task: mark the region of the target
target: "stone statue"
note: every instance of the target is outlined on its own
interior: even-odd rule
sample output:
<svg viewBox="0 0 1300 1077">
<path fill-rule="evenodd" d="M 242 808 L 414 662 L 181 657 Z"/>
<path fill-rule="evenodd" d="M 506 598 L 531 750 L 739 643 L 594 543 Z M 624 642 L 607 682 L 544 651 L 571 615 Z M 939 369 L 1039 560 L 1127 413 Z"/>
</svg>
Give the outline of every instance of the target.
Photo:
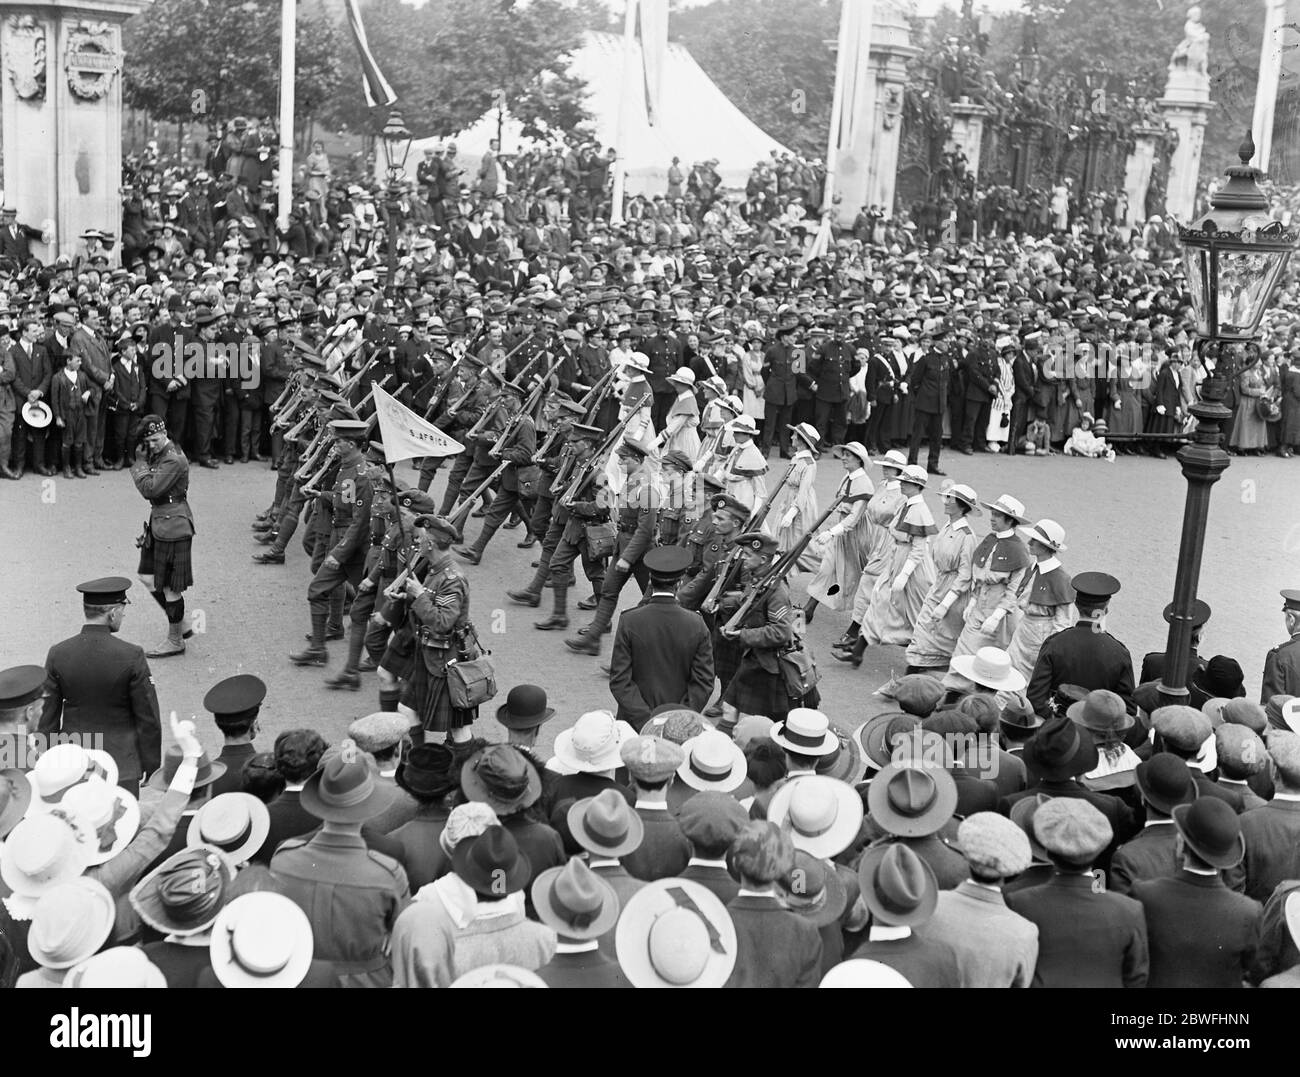
<svg viewBox="0 0 1300 1077">
<path fill-rule="evenodd" d="M 1184 29 L 1184 37 L 1175 49 L 1171 59 L 1170 69 L 1181 66 L 1202 76 L 1208 75 L 1208 48 L 1209 34 L 1201 20 L 1201 9 L 1199 5 L 1193 5 L 1188 11 Z"/>
</svg>

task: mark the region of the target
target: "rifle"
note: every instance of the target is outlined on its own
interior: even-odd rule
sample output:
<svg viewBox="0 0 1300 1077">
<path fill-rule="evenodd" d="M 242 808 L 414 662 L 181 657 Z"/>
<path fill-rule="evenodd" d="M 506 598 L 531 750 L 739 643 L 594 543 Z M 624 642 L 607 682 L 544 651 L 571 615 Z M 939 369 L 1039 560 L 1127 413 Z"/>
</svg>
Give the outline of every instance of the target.
<svg viewBox="0 0 1300 1077">
<path fill-rule="evenodd" d="M 616 424 L 600 447 L 584 465 L 582 470 L 567 487 L 559 500 L 560 506 L 567 507 L 575 495 L 591 474 L 604 466 L 606 457 L 637 412 L 631 411 Z M 568 481 L 567 473 L 556 477 L 552 484 L 552 489 L 557 489 L 563 481 Z"/>
<path fill-rule="evenodd" d="M 811 528 L 786 552 L 778 556 L 751 588 L 741 605 L 723 627 L 723 632 L 737 629 L 758 601 L 766 596 L 775 585 L 783 579 L 806 549 L 819 529 L 839 506 L 846 496 L 840 492 L 832 501 L 826 510 Z"/>
<path fill-rule="evenodd" d="M 325 456 L 325 460 L 317 471 L 308 478 L 302 479 L 301 491 L 308 496 L 318 496 L 323 492 L 315 485 L 322 480 L 337 459 L 337 451 L 332 444 Z M 299 474 L 295 472 L 295 479 Z"/>
<path fill-rule="evenodd" d="M 301 392 L 304 385 L 304 380 L 301 374 L 296 371 L 291 374 L 277 398 L 270 405 L 270 410 L 277 415 L 286 402 Z"/>
<path fill-rule="evenodd" d="M 729 589 L 740 569 L 740 551 L 737 547 L 730 553 L 724 570 L 718 573 L 713 586 L 701 604 L 701 610 L 712 614 L 716 609 L 719 597 Z M 762 527 L 777 496 L 790 478 L 795 465 L 792 460 L 775 488 L 764 500 L 758 509 L 753 511 L 740 533 L 756 531 Z"/>
<path fill-rule="evenodd" d="M 427 420 L 431 420 L 443 403 L 454 379 L 455 374 L 464 359 L 464 354 L 454 359 L 448 370 L 446 379 L 435 395 L 423 416 Z"/>
<path fill-rule="evenodd" d="M 578 403 L 587 412 L 583 423 L 589 423 L 605 400 L 613 386 L 614 372 L 611 368 L 587 391 Z"/>
<path fill-rule="evenodd" d="M 360 382 L 362 378 L 377 361 L 377 357 L 372 355 L 353 375 L 341 384 L 339 393 L 346 398 L 350 393 Z"/>
<path fill-rule="evenodd" d="M 546 373 L 536 384 L 526 400 L 522 403 L 519 410 L 504 427 L 489 453 L 490 456 L 496 457 L 502 452 L 507 441 L 520 426 L 525 416 L 530 415 L 545 392 L 550 376 L 563 360 L 562 355 L 549 367 Z"/>
<path fill-rule="evenodd" d="M 455 524 L 458 529 L 462 529 L 474 505 L 481 496 L 490 486 L 505 470 L 508 464 L 502 461 L 467 498 L 463 499 L 459 506 L 447 519 Z"/>
</svg>

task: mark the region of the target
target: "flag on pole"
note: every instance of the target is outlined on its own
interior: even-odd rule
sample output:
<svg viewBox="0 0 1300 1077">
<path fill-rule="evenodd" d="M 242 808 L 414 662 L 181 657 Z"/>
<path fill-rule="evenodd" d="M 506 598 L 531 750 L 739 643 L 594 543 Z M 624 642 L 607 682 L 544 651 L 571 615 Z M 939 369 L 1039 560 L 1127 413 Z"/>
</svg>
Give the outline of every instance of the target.
<svg viewBox="0 0 1300 1077">
<path fill-rule="evenodd" d="M 655 126 L 658 120 L 668 33 L 668 0 L 627 0 L 639 4 L 639 22 L 642 63 L 642 74 L 647 120 L 650 126 Z"/>
<path fill-rule="evenodd" d="M 368 107 L 391 106 L 397 99 L 396 95 L 380 70 L 370 50 L 358 7 L 358 0 L 344 0 L 348 24 L 359 54 L 363 77 L 363 87 Z"/>
<path fill-rule="evenodd" d="M 376 384 L 372 389 L 387 463 L 392 464 L 407 459 L 422 457 L 447 457 L 463 451 L 464 447 L 405 406 Z"/>
</svg>

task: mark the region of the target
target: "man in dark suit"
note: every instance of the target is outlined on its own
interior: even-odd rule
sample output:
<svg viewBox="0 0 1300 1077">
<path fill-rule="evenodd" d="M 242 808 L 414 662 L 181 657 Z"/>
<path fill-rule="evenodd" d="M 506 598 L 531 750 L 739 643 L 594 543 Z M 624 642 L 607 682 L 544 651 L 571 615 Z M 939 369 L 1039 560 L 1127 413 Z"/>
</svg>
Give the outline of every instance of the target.
<svg viewBox="0 0 1300 1077">
<path fill-rule="evenodd" d="M 1007 453 L 1014 456 L 1017 452 L 1019 440 L 1025 434 L 1030 417 L 1034 412 L 1033 403 L 1040 373 L 1037 364 L 1027 348 L 1036 346 L 1041 333 L 1035 332 L 1023 336 L 1023 346 L 1016 348 L 1012 363 L 1012 370 L 1014 386 Z"/>
<path fill-rule="evenodd" d="M 940 327 L 934 331 L 932 347 L 917 359 L 908 373 L 908 389 L 913 401 L 914 420 L 909 442 L 909 463 L 914 464 L 918 462 L 921 437 L 925 437 L 928 443 L 927 469 L 930 474 L 942 475 L 939 465 L 942 442 L 943 417 L 948 394 L 950 360 L 946 346 L 946 328 Z"/>
<path fill-rule="evenodd" d="M 779 438 L 782 458 L 791 457 L 789 427 L 793 421 L 794 407 L 798 398 L 797 378 L 794 372 L 794 343 L 797 320 L 786 316 L 776 328 L 776 341 L 764 351 L 761 375 L 764 379 L 764 423 L 759 449 L 767 456 Z"/>
<path fill-rule="evenodd" d="M 272 856 L 281 842 L 307 834 L 320 826 L 320 820 L 305 809 L 300 802 L 300 794 L 307 780 L 316 770 L 328 746 L 319 733 L 308 729 L 297 729 L 283 732 L 277 736 L 273 749 L 276 768 L 285 779 L 287 788 L 269 805 L 270 825 L 267 837 L 261 848 L 253 857 L 253 861 L 269 866 Z"/>
<path fill-rule="evenodd" d="M 734 797 L 725 793 L 702 791 L 694 794 L 682 805 L 678 813 L 678 824 L 692 846 L 692 854 L 687 866 L 678 876 L 696 882 L 707 888 L 726 905 L 739 894 L 739 883 L 730 873 L 726 864 L 726 855 L 732 842 L 749 821 L 748 811 Z"/>
<path fill-rule="evenodd" d="M 580 857 L 573 857 L 566 865 L 543 872 L 533 884 L 530 895 L 538 919 L 556 932 L 557 946 L 551 961 L 537 969 L 538 976 L 551 988 L 625 988 L 630 986 L 617 961 L 599 950 L 599 939 L 611 935 L 621 910 L 613 887 L 596 875 Z"/>
<path fill-rule="evenodd" d="M 128 331 L 122 331 L 117 340 L 118 355 L 113 364 L 113 377 L 111 390 L 106 396 L 108 434 L 105 439 L 105 453 L 112 445 L 112 460 L 107 459 L 109 469 L 116 470 L 126 465 L 134 446 L 134 436 L 140 418 L 144 416 L 147 399 L 147 375 L 142 366 L 135 337 Z"/>
<path fill-rule="evenodd" d="M 611 660 L 610 691 L 618 703 L 616 718 L 640 730 L 656 707 L 675 702 L 702 712 L 713 690 L 714 668 L 710 631 L 699 613 L 682 608 L 675 595 L 677 585 L 693 559 L 691 553 L 681 546 L 662 546 L 648 552 L 642 560 L 650 572 L 650 595 L 641 605 L 622 614 L 616 631 Z"/>
<path fill-rule="evenodd" d="M 1039 926 L 1039 952 L 1032 987 L 1145 987 L 1149 974 L 1148 942 L 1142 905 L 1134 899 L 1105 891 L 1094 876 L 1091 866 L 1110 843 L 1113 835 L 1105 817 L 1091 805 L 1076 798 L 1056 798 L 1039 805 L 1033 815 L 1032 830 L 1057 870 L 1048 883 L 1006 894 L 1008 907 Z"/>
<path fill-rule="evenodd" d="M 844 442 L 847 426 L 847 410 L 850 393 L 850 379 L 862 366 L 856 357 L 856 349 L 846 336 L 846 326 L 841 320 L 835 327 L 834 336 L 812 355 L 808 364 L 808 372 L 814 382 L 815 416 L 813 425 L 817 428 L 826 444 L 837 444 Z"/>
<path fill-rule="evenodd" d="M 794 868 L 794 849 L 789 836 L 773 823 L 754 820 L 737 835 L 732 847 L 732 863 L 740 878 L 740 891 L 727 907 L 736 931 L 737 957 L 726 988 L 774 987 L 779 988 L 815 988 L 820 981 L 823 943 L 819 931 L 812 921 L 788 910 L 778 891 L 778 881 Z"/>
<path fill-rule="evenodd" d="M 1135 777 L 1146 815 L 1144 826 L 1133 839 L 1119 846 L 1111 860 L 1108 889 L 1115 893 L 1129 894 L 1137 881 L 1175 876 L 1179 871 L 1180 861 L 1177 855 L 1177 833 L 1171 813 L 1175 807 L 1197 800 L 1197 791 L 1186 762 L 1169 753 L 1161 751 L 1136 767 Z"/>
<path fill-rule="evenodd" d="M 1246 847 L 1245 857 L 1241 864 L 1228 870 L 1224 878 L 1230 887 L 1259 902 L 1267 901 L 1277 886 L 1285 880 L 1300 877 L 1300 735 L 1273 730 L 1267 740 L 1268 752 L 1274 763 L 1276 786 L 1274 799 L 1263 807 L 1253 809 L 1241 815 L 1241 828 Z"/>
<path fill-rule="evenodd" d="M 213 785 L 212 796 L 243 790 L 242 777 L 244 765 L 258 752 L 252 741 L 257 734 L 260 706 L 266 696 L 266 685 L 260 678 L 246 673 L 226 678 L 214 685 L 204 697 L 204 708 L 213 714 L 214 721 L 223 736 L 224 744 L 218 758 L 226 767 L 226 771 Z"/>
<path fill-rule="evenodd" d="M 31 425 L 22 414 L 24 404 L 41 401 L 48 405 L 52 373 L 46 349 L 41 340 L 43 333 L 40 323 L 36 319 L 26 318 L 20 322 L 20 340 L 9 347 L 9 356 L 14 365 L 15 375 L 12 386 L 17 414 L 13 437 L 14 443 L 14 469 L 20 477 L 23 472 L 27 458 L 27 444 L 30 439 L 32 446 L 32 468 L 41 476 L 50 476 L 55 472 L 45 464 L 46 428 Z"/>
<path fill-rule="evenodd" d="M 1026 693 L 1036 713 L 1045 716 L 1053 712 L 1058 690 L 1062 684 L 1078 685 L 1086 690 L 1107 689 L 1119 695 L 1131 710 L 1134 685 L 1132 658 L 1126 646 L 1104 630 L 1110 597 L 1120 589 L 1119 581 L 1105 573 L 1088 572 L 1077 575 L 1070 581 L 1076 592 L 1075 604 L 1079 617 L 1075 625 L 1049 636 L 1041 647 Z"/>
<path fill-rule="evenodd" d="M 635 811 L 642 824 L 644 837 L 636 849 L 621 858 L 623 865 L 632 876 L 647 882 L 680 875 L 687 866 L 692 853 L 691 844 L 668 809 L 667 800 L 668 787 L 685 759 L 685 753 L 677 743 L 657 737 L 640 736 L 624 741 L 619 754 L 632 780 L 633 789 L 637 796 Z"/>
<path fill-rule="evenodd" d="M 122 577 L 109 577 L 80 584 L 76 589 L 82 593 L 86 623 L 80 634 L 52 646 L 46 660 L 46 694 L 38 731 L 47 736 L 58 733 L 102 737 L 102 745 L 86 743 L 84 747 L 102 747 L 118 764 L 120 786 L 137 795 L 141 780 L 159 767 L 161 754 L 160 711 L 151 673 L 143 648 L 112 637 L 121 629 L 131 581 Z"/>
<path fill-rule="evenodd" d="M 985 435 L 989 419 L 992 400 L 998 384 L 997 362 L 994 344 L 986 339 L 980 339 L 967 354 L 963 368 L 965 384 L 965 406 L 960 439 L 960 452 L 969 456 L 977 449 L 982 452 L 988 450 Z M 1011 337 L 997 338 L 998 349 L 1015 346 Z"/>
<path fill-rule="evenodd" d="M 1256 955 L 1262 907 L 1258 902 L 1226 888 L 1220 873 L 1238 864 L 1245 853 L 1238 815 L 1225 803 L 1206 797 L 1194 803 L 1174 808 L 1173 819 L 1183 845 L 1180 870 L 1175 876 L 1135 882 L 1132 894 L 1144 908 L 1149 948 L 1150 975 L 1147 986 L 1154 988 L 1241 988 Z"/>
<path fill-rule="evenodd" d="M 26 267 L 34 258 L 31 251 L 31 240 L 43 240 L 43 233 L 38 229 L 17 222 L 15 209 L 5 206 L 0 212 L 0 258 L 8 258 L 16 262 L 19 268 Z"/>
</svg>

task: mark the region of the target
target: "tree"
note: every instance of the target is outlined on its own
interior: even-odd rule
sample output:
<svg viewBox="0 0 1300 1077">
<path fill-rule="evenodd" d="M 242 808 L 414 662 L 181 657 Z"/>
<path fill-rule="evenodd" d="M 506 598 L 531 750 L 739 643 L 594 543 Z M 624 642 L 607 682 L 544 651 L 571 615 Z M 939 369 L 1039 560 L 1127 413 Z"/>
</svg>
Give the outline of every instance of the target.
<svg viewBox="0 0 1300 1077">
<path fill-rule="evenodd" d="M 275 116 L 278 105 L 280 33 L 278 0 L 159 0 L 149 10 L 125 23 L 124 92 L 128 105 L 146 110 L 160 120 L 218 123 L 236 115 Z M 341 72 L 338 32 L 326 18 L 300 16 L 296 30 L 295 110 L 302 116 L 311 115 L 338 92 Z"/>
</svg>

